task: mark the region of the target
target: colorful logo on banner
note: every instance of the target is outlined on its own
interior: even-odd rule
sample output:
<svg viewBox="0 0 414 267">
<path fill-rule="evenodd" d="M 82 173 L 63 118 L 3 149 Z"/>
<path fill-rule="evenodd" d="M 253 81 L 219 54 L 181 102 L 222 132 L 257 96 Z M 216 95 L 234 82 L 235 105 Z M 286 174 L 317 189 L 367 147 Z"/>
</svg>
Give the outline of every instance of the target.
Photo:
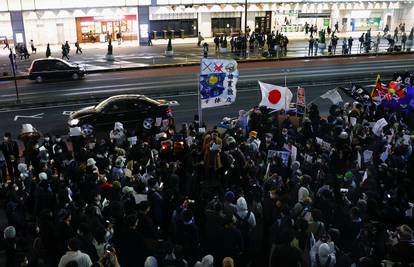
<svg viewBox="0 0 414 267">
<path fill-rule="evenodd" d="M 296 103 L 297 113 L 300 114 L 304 114 L 305 112 L 306 105 L 305 98 L 305 89 L 302 87 L 298 87 L 297 90 L 297 99 Z"/>
<path fill-rule="evenodd" d="M 236 86 L 239 75 L 237 68 L 237 62 L 234 60 L 210 59 L 201 59 L 201 65 L 199 93 L 201 100 L 201 108 L 208 108 L 232 104 L 236 98 Z"/>
<path fill-rule="evenodd" d="M 410 110 L 414 109 L 414 89 L 409 76 L 404 79 L 401 77 L 396 78 L 398 79 L 392 81 L 387 84 L 382 84 L 379 74 L 374 88 L 371 94 L 372 100 L 376 105 L 383 105 L 383 106 L 395 109 L 400 107 L 404 109 L 408 109 Z"/>
</svg>

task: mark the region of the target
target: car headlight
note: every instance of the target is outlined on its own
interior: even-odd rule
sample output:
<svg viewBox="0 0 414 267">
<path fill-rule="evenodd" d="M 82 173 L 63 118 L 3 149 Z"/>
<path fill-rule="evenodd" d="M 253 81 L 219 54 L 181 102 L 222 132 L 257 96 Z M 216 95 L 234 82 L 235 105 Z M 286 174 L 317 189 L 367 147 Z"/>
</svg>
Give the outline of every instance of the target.
<svg viewBox="0 0 414 267">
<path fill-rule="evenodd" d="M 73 119 L 69 121 L 69 125 L 72 126 L 77 126 L 79 122 L 79 119 Z"/>
</svg>

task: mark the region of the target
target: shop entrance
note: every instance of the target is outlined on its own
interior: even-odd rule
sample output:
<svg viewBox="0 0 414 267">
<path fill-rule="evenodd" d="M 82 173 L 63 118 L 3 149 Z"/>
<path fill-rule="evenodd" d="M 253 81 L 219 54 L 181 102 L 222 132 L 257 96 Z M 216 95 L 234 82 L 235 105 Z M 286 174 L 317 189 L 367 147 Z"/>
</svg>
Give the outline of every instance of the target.
<svg viewBox="0 0 414 267">
<path fill-rule="evenodd" d="M 94 42 L 107 42 L 110 38 L 113 40 L 117 40 L 119 36 L 123 41 L 137 40 L 137 30 L 136 15 L 124 15 L 126 16 L 102 17 L 86 17 L 76 18 L 77 33 L 78 41 L 83 43 Z"/>
<path fill-rule="evenodd" d="M 266 16 L 262 17 L 255 17 L 255 32 L 258 33 L 266 33 L 266 34 L 270 33 L 271 29 L 271 16 L 272 12 L 268 11 L 266 11 Z"/>
</svg>

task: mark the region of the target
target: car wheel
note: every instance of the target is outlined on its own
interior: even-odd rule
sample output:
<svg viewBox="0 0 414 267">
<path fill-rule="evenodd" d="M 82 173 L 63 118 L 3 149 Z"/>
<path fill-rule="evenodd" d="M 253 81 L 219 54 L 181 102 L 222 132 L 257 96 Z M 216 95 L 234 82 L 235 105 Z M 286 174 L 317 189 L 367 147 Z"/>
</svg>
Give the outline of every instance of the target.
<svg viewBox="0 0 414 267">
<path fill-rule="evenodd" d="M 72 76 L 73 81 L 74 80 L 78 80 L 80 76 L 79 75 L 78 73 L 73 73 Z"/>
<path fill-rule="evenodd" d="M 89 136 L 93 134 L 94 132 L 94 127 L 90 124 L 83 124 L 81 127 L 81 133 L 86 136 Z"/>
<path fill-rule="evenodd" d="M 154 121 L 152 118 L 147 118 L 143 121 L 143 125 L 144 129 L 149 130 L 153 127 Z"/>
<path fill-rule="evenodd" d="M 41 76 L 37 76 L 36 79 L 37 84 L 38 83 L 42 83 L 43 81 L 43 77 Z"/>
</svg>

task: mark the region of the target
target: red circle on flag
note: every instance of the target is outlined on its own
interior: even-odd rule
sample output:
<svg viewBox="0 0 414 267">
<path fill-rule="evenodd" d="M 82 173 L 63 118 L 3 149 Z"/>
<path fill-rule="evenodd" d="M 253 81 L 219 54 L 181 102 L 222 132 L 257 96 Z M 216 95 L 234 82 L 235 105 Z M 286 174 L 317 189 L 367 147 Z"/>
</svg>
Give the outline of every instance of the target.
<svg viewBox="0 0 414 267">
<path fill-rule="evenodd" d="M 268 101 L 272 104 L 277 104 L 281 98 L 281 92 L 275 89 L 273 90 L 271 90 L 268 95 Z"/>
</svg>

